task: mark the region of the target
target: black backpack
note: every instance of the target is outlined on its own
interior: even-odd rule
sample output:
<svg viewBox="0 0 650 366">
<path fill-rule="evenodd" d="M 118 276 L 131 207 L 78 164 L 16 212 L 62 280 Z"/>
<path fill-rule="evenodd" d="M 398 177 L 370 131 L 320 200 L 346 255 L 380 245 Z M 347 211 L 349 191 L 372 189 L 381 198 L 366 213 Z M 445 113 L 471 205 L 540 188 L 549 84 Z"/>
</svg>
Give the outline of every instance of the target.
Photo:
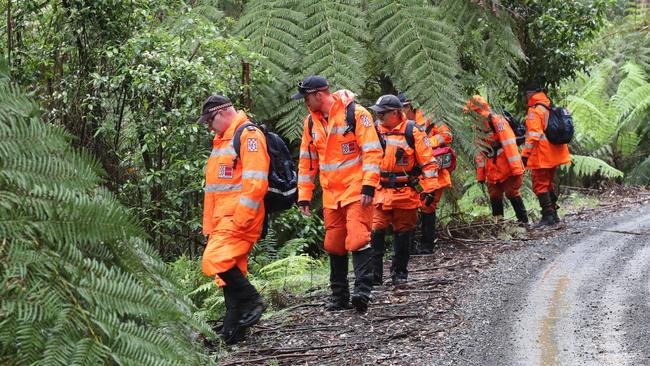
<svg viewBox="0 0 650 366">
<path fill-rule="evenodd" d="M 562 107 L 558 108 L 554 107 L 552 102 L 550 108 L 543 104 L 538 103 L 533 106 L 541 106 L 550 112 L 546 128 L 544 132 L 547 138 L 552 144 L 559 145 L 571 143 L 574 133 L 574 125 L 571 113 L 566 108 Z"/>
<path fill-rule="evenodd" d="M 514 133 L 517 138 L 517 144 L 522 145 L 525 139 L 520 139 L 520 137 L 524 137 L 526 133 L 526 125 L 522 123 L 515 117 L 511 113 L 504 109 L 502 114 L 510 126 Z"/>
<path fill-rule="evenodd" d="M 236 153 L 235 164 L 240 155 L 241 143 L 240 139 L 244 128 L 256 128 L 262 131 L 265 135 L 267 146 L 267 151 L 270 158 L 270 163 L 268 175 L 268 190 L 264 199 L 265 209 L 267 213 L 279 212 L 291 208 L 297 200 L 297 176 L 294 163 L 288 148 L 282 138 L 276 134 L 267 130 L 265 126 L 260 126 L 251 122 L 244 122 L 236 131 L 233 137 L 233 146 Z"/>
</svg>

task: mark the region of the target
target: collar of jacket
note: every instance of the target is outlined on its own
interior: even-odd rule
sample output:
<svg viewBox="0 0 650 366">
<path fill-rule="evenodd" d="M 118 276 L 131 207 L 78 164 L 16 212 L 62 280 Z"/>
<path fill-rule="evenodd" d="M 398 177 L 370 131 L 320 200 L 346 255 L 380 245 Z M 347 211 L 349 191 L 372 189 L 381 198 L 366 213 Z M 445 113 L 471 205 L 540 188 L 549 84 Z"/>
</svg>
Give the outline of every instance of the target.
<svg viewBox="0 0 650 366">
<path fill-rule="evenodd" d="M 528 101 L 528 107 L 530 107 L 536 104 L 543 104 L 549 107 L 551 103 L 549 99 L 544 92 L 538 92 L 530 97 Z"/>
<path fill-rule="evenodd" d="M 239 110 L 235 118 L 229 128 L 224 132 L 222 136 L 216 135 L 215 134 L 214 141 L 220 140 L 218 141 L 225 140 L 231 140 L 236 130 L 240 126 L 245 122 L 249 120 L 249 119 L 243 110 Z"/>
</svg>

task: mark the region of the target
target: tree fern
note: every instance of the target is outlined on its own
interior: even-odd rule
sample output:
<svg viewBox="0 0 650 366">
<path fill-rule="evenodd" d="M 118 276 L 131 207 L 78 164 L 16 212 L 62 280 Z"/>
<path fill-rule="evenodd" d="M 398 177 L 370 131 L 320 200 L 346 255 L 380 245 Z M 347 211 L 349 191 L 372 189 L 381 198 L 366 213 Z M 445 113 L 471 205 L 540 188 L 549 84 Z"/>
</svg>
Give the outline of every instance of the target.
<svg viewBox="0 0 650 366">
<path fill-rule="evenodd" d="M 35 105 L 2 76 L 0 83 L 0 279 L 0 363 L 10 365 L 45 364 L 49 365 L 98 364 L 167 365 L 205 364 L 209 362 L 192 335 L 198 331 L 210 333 L 206 326 L 192 318 L 192 305 L 179 289 L 158 256 L 141 237 L 145 236 L 135 219 L 104 189 L 97 186 L 101 180 L 97 163 L 86 154 L 76 152 L 68 146 L 69 136 L 59 128 L 40 122 Z"/>
<path fill-rule="evenodd" d="M 295 0 L 277 0 L 273 1 L 255 0 L 247 3 L 243 15 L 238 21 L 237 25 L 238 33 L 249 40 L 256 51 L 265 57 L 260 66 L 268 70 L 270 78 L 268 82 L 254 86 L 255 94 L 253 101 L 254 111 L 262 118 L 266 119 L 279 117 L 282 112 L 281 107 L 289 102 L 289 91 L 294 88 L 298 80 L 295 74 L 298 69 L 302 46 L 301 36 L 304 32 L 302 25 L 304 17 L 302 13 L 296 10 L 299 2 Z"/>
<path fill-rule="evenodd" d="M 399 89 L 409 94 L 411 99 L 418 101 L 434 120 L 443 119 L 454 123 L 455 127 L 460 125 L 462 99 L 457 78 L 460 72 L 458 53 L 456 46 L 458 42 L 457 32 L 448 24 L 441 20 L 442 16 L 438 8 L 420 1 L 407 0 L 403 1 L 375 1 L 369 4 L 368 14 L 373 23 L 374 37 L 380 45 L 387 61 L 387 71 Z"/>
</svg>

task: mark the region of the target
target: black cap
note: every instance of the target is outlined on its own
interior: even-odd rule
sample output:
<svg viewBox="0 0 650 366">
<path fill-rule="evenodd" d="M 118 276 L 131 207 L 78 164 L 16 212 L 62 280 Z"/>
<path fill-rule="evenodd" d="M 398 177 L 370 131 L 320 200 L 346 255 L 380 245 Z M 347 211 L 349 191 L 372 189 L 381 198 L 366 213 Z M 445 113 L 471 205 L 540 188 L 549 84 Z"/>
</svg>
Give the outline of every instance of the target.
<svg viewBox="0 0 650 366">
<path fill-rule="evenodd" d="M 402 104 L 404 106 L 409 105 L 411 104 L 411 100 L 408 100 L 406 96 L 406 95 L 402 92 L 397 95 L 397 96 L 399 100 Z"/>
<path fill-rule="evenodd" d="M 324 90 L 329 90 L 329 85 L 327 79 L 321 76 L 313 75 L 308 77 L 302 81 L 298 83 L 298 93 L 291 96 L 291 99 L 302 99 L 309 94 Z"/>
<path fill-rule="evenodd" d="M 229 98 L 219 95 L 212 95 L 206 99 L 203 105 L 201 117 L 197 121 L 198 124 L 203 124 L 207 123 L 208 118 L 215 112 L 229 107 L 232 107 L 232 103 Z"/>
<path fill-rule="evenodd" d="M 381 96 L 376 102 L 375 105 L 368 107 L 372 110 L 379 113 L 387 111 L 395 110 L 404 108 L 398 97 L 390 94 Z"/>
<path fill-rule="evenodd" d="M 526 92 L 536 92 L 543 91 L 544 89 L 542 85 L 542 84 L 537 81 L 531 81 L 527 83 L 525 89 Z"/>
</svg>

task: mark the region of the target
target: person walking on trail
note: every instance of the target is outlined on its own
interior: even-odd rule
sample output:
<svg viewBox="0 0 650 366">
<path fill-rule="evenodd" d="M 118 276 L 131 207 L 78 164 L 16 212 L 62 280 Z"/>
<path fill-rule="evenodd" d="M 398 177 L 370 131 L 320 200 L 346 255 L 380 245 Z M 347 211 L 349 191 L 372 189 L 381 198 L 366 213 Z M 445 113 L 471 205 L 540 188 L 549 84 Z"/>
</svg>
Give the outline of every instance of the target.
<svg viewBox="0 0 650 366">
<path fill-rule="evenodd" d="M 553 144 L 546 137 L 545 132 L 550 114 L 551 103 L 540 83 L 532 82 L 526 88 L 527 103 L 528 107 L 526 122 L 526 138 L 522 153 L 522 160 L 526 169 L 531 171 L 533 191 L 538 198 L 541 209 L 542 217 L 539 226 L 554 225 L 560 221 L 557 212 L 557 196 L 553 183 L 557 167 L 564 164 L 571 164 L 570 156 L 567 144 Z"/>
<path fill-rule="evenodd" d="M 218 286 L 223 288 L 226 310 L 222 328 L 218 332 L 227 344 L 235 343 L 244 339 L 246 329 L 257 323 L 267 306 L 259 293 L 246 278 L 248 255 L 261 233 L 265 214 L 263 201 L 268 188 L 268 175 L 270 160 L 267 152 L 265 136 L 259 129 L 243 125 L 250 120 L 243 111 L 236 111 L 228 98 L 220 95 L 209 96 L 204 104 L 198 124 L 207 124 L 208 131 L 215 132 L 212 151 L 208 159 L 206 168 L 203 222 L 203 233 L 209 236 L 202 258 L 202 271 L 207 276 L 214 277 Z M 240 131 L 241 148 L 238 156 L 233 147 L 233 137 Z"/>
<path fill-rule="evenodd" d="M 385 148 L 384 157 L 381 163 L 381 181 L 374 200 L 375 207 L 373 219 L 371 240 L 373 251 L 374 285 L 383 284 L 383 258 L 385 251 L 385 239 L 387 227 L 392 226 L 393 232 L 393 257 L 391 267 L 391 276 L 393 285 L 398 286 L 407 283 L 410 240 L 412 240 L 412 233 L 417 224 L 417 215 L 421 199 L 425 202 L 425 206 L 432 203 L 435 197 L 435 191 L 438 187 L 438 164 L 431 148 L 431 143 L 425 133 L 417 128 L 415 121 L 407 119 L 402 110 L 402 104 L 395 95 L 383 95 L 369 108 L 377 113 L 380 137 Z M 417 192 L 421 189 L 422 193 Z"/>
<path fill-rule="evenodd" d="M 310 215 L 315 176 L 320 171 L 319 179 L 323 192 L 323 213 L 326 232 L 323 248 L 329 253 L 331 297 L 325 307 L 329 310 L 338 310 L 349 308 L 350 296 L 348 281 L 348 252 L 352 253 L 355 278 L 352 304 L 357 311 L 362 312 L 367 310 L 372 288 L 373 275 L 371 263 L 372 257 L 370 238 L 373 210 L 372 202 L 379 179 L 383 152 L 370 112 L 354 102 L 354 94 L 346 89 L 331 93 L 327 80 L 320 76 L 310 76 L 298 84 L 298 92 L 291 97 L 295 99 L 303 99 L 309 113 L 305 120 L 300 150 L 298 182 L 298 205 L 303 214 Z"/>
<path fill-rule="evenodd" d="M 438 183 L 440 187 L 435 191 L 433 201 L 429 204 L 422 203 L 420 208 L 421 236 L 419 242 L 414 240 L 411 250 L 411 254 L 432 254 L 436 237 L 436 208 L 442 196 L 444 189 L 452 187 L 451 175 L 448 169 L 439 169 Z M 404 93 L 399 93 L 398 97 L 404 108 L 404 112 L 407 119 L 416 121 L 429 138 L 432 149 L 448 146 L 453 142 L 453 136 L 449 127 L 444 123 L 435 123 L 430 119 L 426 118 L 421 110 L 414 107 L 412 101 L 408 99 Z"/>
<path fill-rule="evenodd" d="M 478 130 L 485 136 L 480 140 L 479 149 L 476 157 L 477 169 L 477 181 L 481 183 L 487 183 L 493 216 L 501 218 L 504 214 L 503 198 L 504 194 L 510 202 L 520 223 L 524 224 L 528 223 L 528 217 L 523 200 L 520 195 L 519 190 L 523 182 L 524 169 L 515 134 L 508 122 L 503 116 L 492 113 L 488 102 L 478 94 L 468 100 L 464 110 L 466 114 L 474 111 Z"/>
</svg>

